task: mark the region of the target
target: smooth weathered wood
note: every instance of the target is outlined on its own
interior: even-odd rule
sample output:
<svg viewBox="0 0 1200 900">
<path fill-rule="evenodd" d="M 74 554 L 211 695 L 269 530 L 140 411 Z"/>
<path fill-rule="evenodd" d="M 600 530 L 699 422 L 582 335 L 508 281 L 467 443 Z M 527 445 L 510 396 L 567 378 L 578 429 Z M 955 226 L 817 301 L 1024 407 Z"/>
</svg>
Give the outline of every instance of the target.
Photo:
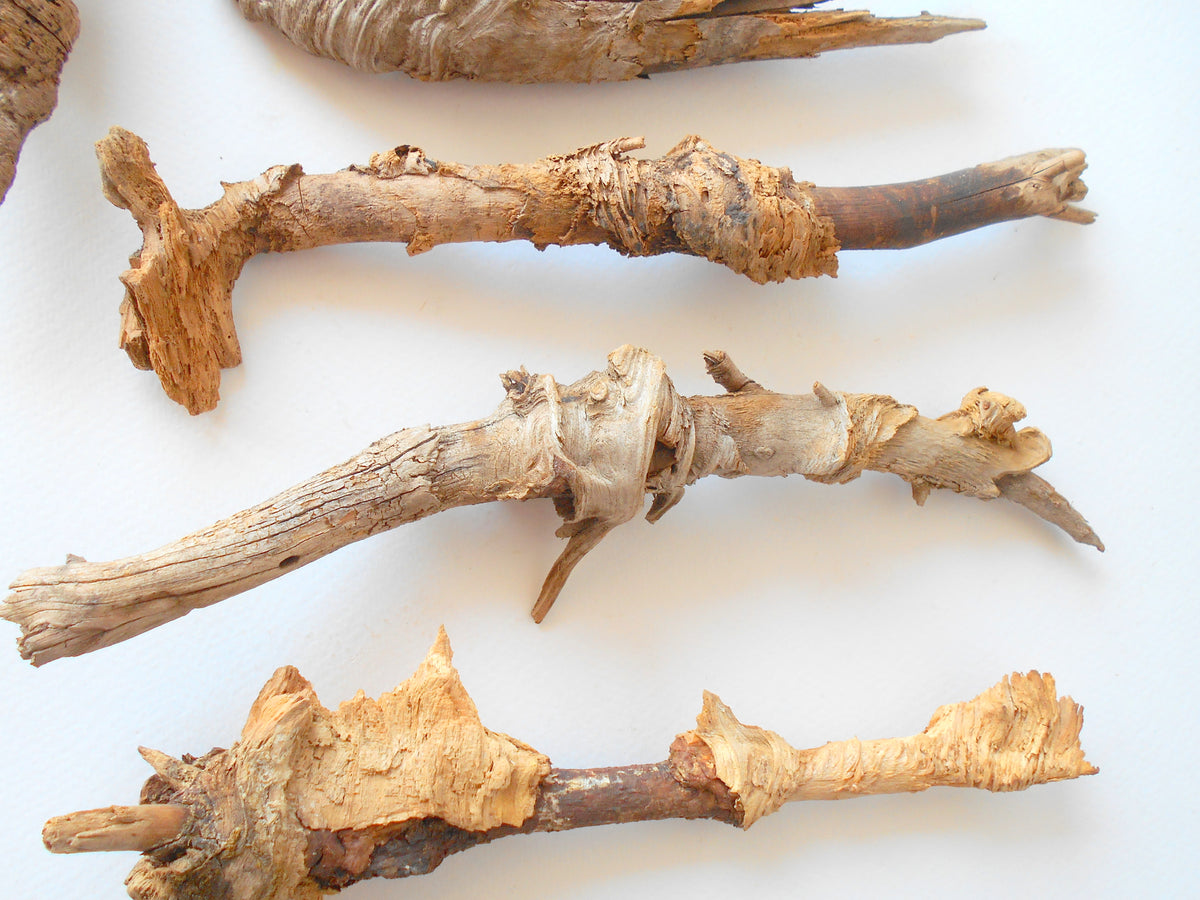
<svg viewBox="0 0 1200 900">
<path fill-rule="evenodd" d="M 628 137 L 525 165 L 466 166 L 432 159 L 408 144 L 374 156 L 368 165 L 325 175 L 306 175 L 298 165 L 272 167 L 255 180 L 225 185 L 223 197 L 202 210 L 181 210 L 157 174 L 144 141 L 116 127 L 97 146 L 105 192 L 111 202 L 130 211 L 143 232 L 143 245 L 120 280 L 125 284 L 120 343 L 137 367 L 155 370 L 167 394 L 194 414 L 216 407 L 222 369 L 241 363 L 232 310 L 232 288 L 245 263 L 257 253 L 293 251 L 346 242 L 404 242 L 412 255 L 443 243 L 530 240 L 536 247 L 605 244 L 630 257 L 676 252 L 707 258 L 760 283 L 837 273 L 837 250 L 909 246 L 997 222 L 1039 215 L 1086 223 L 1092 216 L 1070 205 L 1085 195 L 1083 152 L 1049 149 L 910 185 L 835 189 L 795 181 L 790 171 L 720 152 L 699 138 L 689 136 L 661 159 L 640 160 L 627 155 L 645 142 Z"/>
<path fill-rule="evenodd" d="M 1010 791 L 1096 773 L 1079 744 L 1083 710 L 1068 697 L 1059 698 L 1051 675 L 1014 674 L 972 700 L 939 708 L 923 733 L 903 738 L 831 742 L 815 749 L 797 750 L 772 731 L 744 725 L 716 695 L 706 692 L 696 728 L 677 737 L 662 763 L 591 769 L 552 769 L 548 758 L 515 740 L 485 729 L 452 663 L 444 630 L 413 677 L 376 701 L 360 694 L 334 711 L 322 707 L 309 683 L 290 667 L 280 669 L 259 694 L 237 743 L 199 759 L 142 751 L 157 772 L 143 788 L 142 806 L 73 814 L 47 823 L 48 834 L 81 817 L 103 830 L 106 811 L 116 828 L 130 813 L 147 820 L 158 810 L 175 825 L 168 840 L 133 847 L 69 846 L 46 839 L 51 850 L 145 849 L 126 882 L 131 896 L 143 900 L 182 900 L 203 897 L 310 900 L 364 879 L 426 874 L 449 855 L 506 836 L 639 821 L 707 818 L 746 828 L 791 800 L 836 799 L 950 786 Z"/>
<path fill-rule="evenodd" d="M 27 135 L 36 126 L 48 118 L 56 106 L 60 74 L 79 31 L 79 18 L 76 6 L 69 0 L 0 0 L 0 203 L 4 199 L 15 175 L 17 161 Z"/>
<path fill-rule="evenodd" d="M 73 556 L 62 566 L 28 570 L 14 581 L 0 615 L 21 625 L 20 652 L 36 665 L 113 644 L 272 579 L 361 538 L 455 507 L 498 500 L 553 499 L 564 523 L 557 533 L 569 542 L 545 581 L 533 611 L 539 621 L 551 607 L 575 564 L 611 530 L 642 513 L 647 493 L 654 499 L 646 517 L 654 522 L 681 499 L 686 486 L 705 476 L 794 475 L 829 484 L 851 481 L 865 470 L 891 472 L 910 482 L 919 503 L 935 487 L 986 499 L 1003 497 L 1021 504 L 1081 542 L 1104 548 L 1084 519 L 1053 488 L 1030 472 L 1051 457 L 1050 442 L 1037 428 L 1014 429 L 1026 411 L 1015 399 L 981 388 L 968 394 L 959 410 L 934 420 L 887 396 L 835 392 L 817 383 L 811 395 L 788 395 L 769 391 L 743 374 L 723 352 L 705 354 L 713 377 L 731 392 L 716 397 L 681 397 L 675 390 L 660 359 L 629 345 L 610 354 L 607 368 L 562 387 L 551 377 L 518 370 L 501 376 L 507 396 L 492 416 L 466 424 L 408 429 L 382 439 L 358 455 L 273 498 L 157 550 L 111 562 L 93 563 Z"/>
<path fill-rule="evenodd" d="M 776 0 L 636 0 L 624 3 L 601 0 L 464 0 L 454 3 L 419 0 L 236 0 L 246 18 L 271 24 L 302 49 L 367 72 L 402 71 L 421 80 L 467 79 L 514 82 L 595 82 L 632 79 L 662 72 L 753 60 L 811 57 L 828 50 L 895 44 L 928 43 L 949 35 L 985 28 L 983 21 L 922 14 L 916 17 L 881 19 L 863 11 L 811 10 L 823 0 L 790 4 Z"/>
</svg>

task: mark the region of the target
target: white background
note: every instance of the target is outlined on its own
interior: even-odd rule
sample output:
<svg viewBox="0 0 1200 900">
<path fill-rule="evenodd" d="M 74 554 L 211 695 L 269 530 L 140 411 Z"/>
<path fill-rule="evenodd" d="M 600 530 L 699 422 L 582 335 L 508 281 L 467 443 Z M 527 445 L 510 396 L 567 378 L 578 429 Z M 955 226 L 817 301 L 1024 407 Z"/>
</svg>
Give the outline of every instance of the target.
<svg viewBox="0 0 1200 900">
<path fill-rule="evenodd" d="M 68 551 L 99 561 L 149 550 L 267 497 L 404 426 L 477 419 L 502 399 L 497 373 L 521 365 L 571 382 L 628 341 L 660 353 L 682 393 L 709 393 L 700 351 L 720 347 L 769 388 L 804 393 L 817 378 L 833 389 L 885 393 L 939 416 L 980 383 L 1016 396 L 1054 443 L 1055 457 L 1040 470 L 1089 518 L 1109 547 L 1105 555 L 1072 542 L 1017 506 L 937 493 L 919 510 L 902 481 L 873 473 L 838 488 L 798 480 L 703 481 L 659 525 L 626 524 L 581 563 L 543 627 L 527 612 L 559 547 L 550 503 L 503 504 L 453 511 L 355 545 L 262 587 L 113 648 L 33 670 L 10 648 L 0 656 L 3 893 L 13 897 L 121 897 L 132 854 L 51 857 L 39 844 L 44 819 L 73 810 L 134 801 L 148 769 L 135 752 L 140 743 L 179 755 L 233 742 L 255 693 L 278 665 L 296 664 L 331 706 L 361 687 L 376 696 L 410 675 L 444 622 L 485 724 L 522 738 L 565 767 L 657 761 L 699 710 L 701 689 L 717 691 L 745 721 L 773 728 L 797 745 L 917 733 L 938 705 L 970 698 L 1013 670 L 1045 669 L 1088 710 L 1083 744 L 1100 775 L 1005 796 L 962 790 L 791 806 L 745 833 L 708 822 L 650 823 L 501 841 L 452 859 L 431 876 L 352 887 L 352 898 L 937 896 L 1173 896 L 1196 890 L 1196 562 L 1196 278 L 1197 14 L 1194 4 L 945 0 L 933 12 L 987 18 L 989 30 L 922 46 L 844 51 L 815 60 L 740 65 L 601 86 L 426 85 L 399 75 L 370 77 L 303 54 L 272 31 L 243 22 L 232 2 L 81 1 L 84 31 L 67 65 L 56 116 L 31 134 L 0 218 L 0 490 L 3 502 L 2 574 L 60 562 Z M 410 259 L 399 245 L 349 246 L 251 260 L 233 295 L 245 365 L 225 373 L 219 410 L 192 419 L 116 348 L 119 275 L 141 238 L 129 215 L 103 200 L 90 144 L 116 123 L 142 134 L 177 200 L 198 207 L 274 163 L 301 162 L 310 173 L 337 170 L 402 142 L 457 162 L 524 161 L 622 135 L 644 134 L 655 156 L 689 133 L 827 185 L 915 179 L 1050 145 L 1086 148 L 1093 227 L 1029 219 L 904 252 L 843 253 L 840 278 L 758 287 L 718 266 L 684 257 L 629 261 L 604 248 L 456 245 Z M 877 0 L 877 14 L 916 14 L 916 0 Z"/>
</svg>

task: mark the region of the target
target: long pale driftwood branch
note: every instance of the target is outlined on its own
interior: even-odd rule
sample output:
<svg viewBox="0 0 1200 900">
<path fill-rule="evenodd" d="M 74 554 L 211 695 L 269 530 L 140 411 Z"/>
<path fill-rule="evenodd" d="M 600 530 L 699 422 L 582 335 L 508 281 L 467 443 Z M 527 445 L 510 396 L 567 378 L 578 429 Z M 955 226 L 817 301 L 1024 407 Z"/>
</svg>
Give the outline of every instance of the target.
<svg viewBox="0 0 1200 900">
<path fill-rule="evenodd" d="M 48 118 L 56 106 L 60 73 L 79 32 L 79 18 L 76 6 L 68 0 L 0 0 L 0 203 L 4 199 L 15 175 L 17 161 L 27 135 L 36 126 Z"/>
<path fill-rule="evenodd" d="M 1052 487 L 1031 472 L 1051 456 L 1049 440 L 1037 428 L 1014 429 L 1026 411 L 1017 401 L 980 387 L 966 396 L 960 409 L 934 420 L 886 396 L 834 392 L 818 383 L 808 396 L 770 392 L 745 376 L 724 353 L 706 354 L 710 374 L 729 392 L 715 397 L 680 397 L 660 360 L 645 350 L 627 346 L 610 353 L 607 368 L 562 387 L 550 376 L 514 370 L 501 377 L 508 395 L 492 416 L 467 424 L 406 429 L 383 439 L 353 458 L 261 504 L 157 550 L 113 562 L 92 563 L 73 556 L 62 566 L 25 571 L 13 584 L 0 614 L 21 626 L 20 652 L 36 665 L 110 645 L 275 578 L 357 540 L 453 507 L 499 500 L 553 499 L 564 523 L 557 533 L 569 541 L 548 575 L 532 613 L 541 622 L 577 562 L 615 527 L 636 517 L 653 496 L 647 518 L 654 522 L 682 498 L 685 486 L 704 476 L 799 475 L 824 483 L 850 482 L 864 470 L 891 472 L 910 482 L 918 503 L 935 487 L 986 499 L 1002 497 L 1021 504 L 1081 542 L 1104 548 L 1088 524 Z"/>
<path fill-rule="evenodd" d="M 224 196 L 203 210 L 181 210 L 158 175 L 142 139 L 115 127 L 97 146 L 106 196 L 132 213 L 143 233 L 143 245 L 121 278 L 127 290 L 121 309 L 121 344 L 137 367 L 156 371 L 168 395 L 195 414 L 213 408 L 218 401 L 221 370 L 241 362 L 230 294 L 245 262 L 257 253 L 299 250 L 340 243 L 372 241 L 405 242 L 411 255 L 451 242 L 528 240 L 540 248 L 552 245 L 606 244 L 629 257 L 681 252 L 721 263 L 759 283 L 836 273 L 838 249 L 908 247 L 997 222 L 1037 215 L 1088 223 L 1092 215 L 1072 205 L 1087 192 L 1080 178 L 1086 162 L 1080 150 L 1045 150 L 919 182 L 863 188 L 822 188 L 794 181 L 790 171 L 720 152 L 691 136 L 661 159 L 639 160 L 626 155 L 644 144 L 640 139 L 621 139 L 526 165 L 468 166 L 432 160 L 408 144 L 371 158 L 370 164 L 327 175 L 305 175 L 298 165 L 273 167 L 252 181 L 224 185 Z"/>
<path fill-rule="evenodd" d="M 875 45 L 928 43 L 954 33 L 983 29 L 983 21 L 921 14 L 910 18 L 879 19 L 864 11 L 811 10 L 825 0 L 804 0 L 791 4 L 777 0 L 637 0 L 628 3 L 599 0 L 466 0 L 452 4 L 430 0 L 236 0 L 247 19 L 270 23 L 301 48 L 367 72 L 402 71 L 421 80 L 467 79 L 514 82 L 592 82 L 626 80 L 661 72 L 753 60 L 812 57 L 824 51 Z"/>
<path fill-rule="evenodd" d="M 145 853 L 126 880 L 129 894 L 139 900 L 180 900 L 203 897 L 309 900 L 367 878 L 426 874 L 455 852 L 511 835 L 647 820 L 708 818 L 745 828 L 791 801 L 922 791 L 935 786 L 972 787 L 1005 792 L 1096 773 L 1079 744 L 1083 710 L 1068 697 L 1058 698 L 1051 675 L 1015 673 L 971 701 L 940 707 L 922 734 L 901 738 L 831 742 L 815 749 L 795 749 L 773 732 L 741 723 L 716 695 L 706 692 L 696 729 L 677 736 L 665 762 L 598 769 L 553 769 L 547 757 L 520 742 L 485 728 L 452 663 L 445 631 L 411 679 L 374 701 L 361 693 L 332 712 L 321 705 L 310 684 L 289 666 L 278 670 L 255 701 L 239 741 L 229 749 L 179 760 L 145 748 L 141 752 L 155 770 L 137 806 L 91 810 L 52 819 L 42 835 L 54 853 L 138 849 Z"/>
</svg>

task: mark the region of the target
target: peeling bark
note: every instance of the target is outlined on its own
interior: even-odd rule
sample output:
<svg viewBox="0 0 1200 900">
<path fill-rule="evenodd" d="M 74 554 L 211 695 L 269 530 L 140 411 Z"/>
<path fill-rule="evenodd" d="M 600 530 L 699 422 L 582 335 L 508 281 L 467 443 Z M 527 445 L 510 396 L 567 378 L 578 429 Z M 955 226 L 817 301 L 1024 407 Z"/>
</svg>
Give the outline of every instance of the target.
<svg viewBox="0 0 1200 900">
<path fill-rule="evenodd" d="M 267 22 L 308 53 L 333 59 L 365 72 L 401 71 L 424 81 L 459 79 L 516 82 L 592 82 L 626 80 L 655 73 L 753 60 L 812 57 L 824 51 L 874 45 L 927 43 L 955 33 L 983 29 L 983 21 L 929 15 L 881 20 L 864 11 L 811 10 L 823 0 L 787 4 L 772 0 L 637 0 L 631 3 L 590 0 L 384 0 L 365 4 L 356 0 L 236 0 L 248 20 Z"/>
<path fill-rule="evenodd" d="M 277 577 L 352 542 L 449 508 L 497 500 L 553 499 L 564 524 L 556 533 L 569 541 L 545 581 L 532 615 L 541 622 L 577 562 L 613 529 L 640 514 L 650 493 L 649 521 L 655 521 L 682 499 L 685 486 L 705 476 L 796 475 L 827 484 L 850 482 L 865 470 L 891 472 L 910 482 L 919 503 L 935 487 L 986 499 L 1003 497 L 1023 505 L 1083 543 L 1104 547 L 1083 518 L 1048 484 L 1030 472 L 1051 457 L 1050 440 L 1037 428 L 1014 429 L 1025 410 L 1017 401 L 982 388 L 968 394 L 959 410 L 935 420 L 887 396 L 835 392 L 818 383 L 810 395 L 775 394 L 745 376 L 723 352 L 706 354 L 710 372 L 729 394 L 683 398 L 676 392 L 662 361 L 647 351 L 626 345 L 610 354 L 607 368 L 562 387 L 550 376 L 513 371 L 501 376 L 507 396 L 491 417 L 459 425 L 405 429 L 381 440 L 353 458 L 261 504 L 157 550 L 105 564 L 70 556 L 64 566 L 28 570 L 13 583 L 0 615 L 21 626 L 20 653 L 36 665 L 108 646 Z"/>
<path fill-rule="evenodd" d="M 20 151 L 29 132 L 49 117 L 56 106 L 60 73 L 79 31 L 79 18 L 76 6 L 69 0 L 0 0 L 0 203 L 4 198 L 13 180 Z"/>
<path fill-rule="evenodd" d="M 374 702 L 361 694 L 332 712 L 320 704 L 310 684 L 291 667 L 280 669 L 256 699 L 238 743 L 198 759 L 141 751 L 156 772 L 143 788 L 141 805 L 73 813 L 47 822 L 43 841 L 52 852 L 144 850 L 126 882 L 130 896 L 140 900 L 311 900 L 366 878 L 426 874 L 453 853 L 511 835 L 647 820 L 709 818 L 746 828 L 791 800 L 829 799 L 924 790 L 934 786 L 972 787 L 1005 792 L 1096 773 L 1079 744 L 1083 708 L 1057 694 L 1051 675 L 1014 674 L 971 701 L 941 707 L 921 734 L 905 738 L 832 742 L 808 751 L 793 748 L 774 732 L 742 724 L 716 695 L 706 692 L 696 729 L 678 736 L 663 763 L 594 769 L 552 769 L 546 756 L 483 727 L 452 663 L 444 630 L 411 679 Z M 498 803 L 511 812 L 500 820 L 491 808 Z"/>
<path fill-rule="evenodd" d="M 125 284 L 120 343 L 137 367 L 156 371 L 167 394 L 196 414 L 216 407 L 221 369 L 239 365 L 241 354 L 233 322 L 232 289 L 243 266 L 253 255 L 364 241 L 404 242 L 410 255 L 453 242 L 528 240 L 538 247 L 604 243 L 628 257 L 680 252 L 720 263 L 758 283 L 837 273 L 837 250 L 912 246 L 993 223 L 1037 215 L 1087 223 L 1092 215 L 1071 205 L 1085 195 L 1083 152 L 1050 149 L 915 183 L 862 188 L 823 188 L 795 181 L 790 171 L 720 152 L 699 138 L 689 136 L 661 159 L 639 160 L 627 155 L 644 141 L 627 137 L 526 165 L 468 166 L 433 160 L 409 144 L 372 157 L 369 165 L 326 175 L 306 175 L 299 165 L 273 167 L 254 180 L 224 185 L 224 196 L 203 210 L 181 210 L 158 175 L 143 140 L 116 127 L 97 146 L 106 197 L 131 212 L 143 233 L 143 245 L 120 280 Z"/>
</svg>

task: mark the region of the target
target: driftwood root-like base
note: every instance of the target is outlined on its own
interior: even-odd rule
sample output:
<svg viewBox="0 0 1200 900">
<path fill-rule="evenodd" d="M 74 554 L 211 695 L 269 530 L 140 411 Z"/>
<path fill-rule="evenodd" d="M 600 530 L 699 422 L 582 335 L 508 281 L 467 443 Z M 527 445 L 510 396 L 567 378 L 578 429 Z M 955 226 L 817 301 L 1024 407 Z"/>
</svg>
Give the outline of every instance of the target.
<svg viewBox="0 0 1200 900">
<path fill-rule="evenodd" d="M 76 6 L 69 0 L 0 0 L 0 203 L 4 199 L 15 175 L 17 161 L 27 135 L 37 125 L 49 118 L 57 103 L 60 74 L 79 31 L 80 23 Z"/>
<path fill-rule="evenodd" d="M 372 157 L 369 164 L 329 175 L 307 175 L 298 164 L 275 166 L 253 180 L 224 185 L 224 195 L 203 210 L 180 209 L 156 171 L 143 140 L 116 127 L 97 146 L 106 197 L 131 213 L 143 232 L 143 245 L 124 274 L 120 343 L 136 367 L 155 370 L 167 394 L 196 414 L 216 407 L 222 369 L 238 365 L 242 357 L 233 322 L 232 289 L 245 263 L 257 253 L 301 250 L 333 244 L 370 241 L 404 242 L 412 255 L 443 243 L 528 240 L 537 247 L 604 244 L 630 257 L 677 252 L 712 260 L 759 283 L 836 273 L 838 250 L 909 247 L 997 222 L 1039 216 L 1087 222 L 1092 215 L 1072 205 L 1085 195 L 1083 151 L 1049 149 L 918 182 L 859 188 L 823 188 L 794 180 L 791 171 L 721 152 L 696 136 L 686 138 L 662 158 L 645 160 L 629 156 L 645 142 L 627 137 L 524 165 L 470 166 L 429 159 L 420 149 L 406 144 Z"/>
<path fill-rule="evenodd" d="M 490 417 L 458 425 L 406 429 L 384 438 L 355 457 L 258 505 L 155 551 L 113 562 L 92 563 L 73 556 L 62 566 L 28 570 L 15 581 L 0 614 L 21 626 L 20 652 L 36 665 L 108 646 L 284 574 L 352 542 L 454 507 L 498 500 L 552 499 L 564 523 L 557 533 L 568 543 L 546 578 L 532 613 L 538 622 L 547 614 L 575 565 L 611 531 L 644 511 L 647 493 L 653 499 L 646 517 L 654 522 L 682 500 L 686 486 L 705 476 L 800 476 L 826 484 L 850 482 L 866 470 L 889 472 L 909 481 L 918 502 L 937 487 L 987 500 L 1001 497 L 1020 504 L 1081 542 L 1104 548 L 1088 524 L 1052 486 L 1031 473 L 1052 455 L 1048 438 L 1036 428 L 1014 428 L 1026 411 L 1015 399 L 981 388 L 967 394 L 960 409 L 934 420 L 888 396 L 833 391 L 818 382 L 808 395 L 777 394 L 745 376 L 724 352 L 705 354 L 709 371 L 727 394 L 686 398 L 677 393 L 662 361 L 647 351 L 626 345 L 610 354 L 607 367 L 568 385 L 520 369 L 501 376 L 507 397 Z"/>
<path fill-rule="evenodd" d="M 786 4 L 775 0 L 641 0 L 635 3 L 587 2 L 583 0 L 468 0 L 452 4 L 413 0 L 236 0 L 248 20 L 268 22 L 301 48 L 366 72 L 402 71 L 424 81 L 459 79 L 516 82 L 594 82 L 626 80 L 656 73 L 752 60 L 812 57 L 824 51 L 875 45 L 930 43 L 948 35 L 984 28 L 983 21 L 922 14 L 911 18 L 880 19 L 861 11 L 812 11 L 822 0 Z"/>
<path fill-rule="evenodd" d="M 677 736 L 664 763 L 596 769 L 553 769 L 545 756 L 512 738 L 485 729 L 452 664 L 444 630 L 415 674 L 394 691 L 373 701 L 361 693 L 331 712 L 320 704 L 310 684 L 290 667 L 279 670 L 256 699 L 239 740 L 229 749 L 179 760 L 145 748 L 141 752 L 155 770 L 137 806 L 91 810 L 52 819 L 42 833 L 47 847 L 56 853 L 137 849 L 145 852 L 126 882 L 135 900 L 180 900 L 205 897 L 310 900 L 363 879 L 425 874 L 456 852 L 506 836 L 634 821 L 709 818 L 746 828 L 790 801 L 915 792 L 942 785 L 1008 791 L 1097 773 L 1081 750 L 1082 709 L 1068 697 L 1059 699 L 1051 675 L 1014 674 L 971 701 L 940 707 L 922 733 L 904 738 L 834 742 L 807 751 L 794 748 L 772 731 L 742 724 L 716 695 L 706 692 L 696 729 Z"/>
</svg>

